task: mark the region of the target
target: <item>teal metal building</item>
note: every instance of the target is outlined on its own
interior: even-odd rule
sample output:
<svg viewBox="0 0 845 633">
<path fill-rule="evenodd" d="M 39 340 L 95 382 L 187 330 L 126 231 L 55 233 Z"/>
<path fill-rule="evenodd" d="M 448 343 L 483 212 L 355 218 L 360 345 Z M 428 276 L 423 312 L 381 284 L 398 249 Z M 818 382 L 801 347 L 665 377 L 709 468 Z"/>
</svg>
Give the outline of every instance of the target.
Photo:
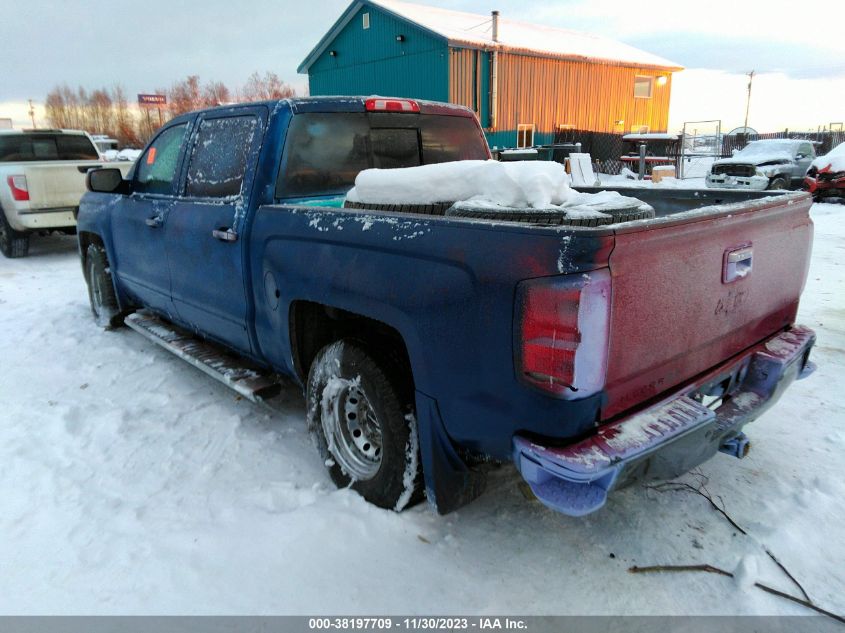
<svg viewBox="0 0 845 633">
<path fill-rule="evenodd" d="M 551 142 L 557 130 L 574 129 L 607 132 L 666 131 L 672 72 L 682 69 L 677 64 L 619 42 L 577 32 L 501 19 L 495 10 L 489 17 L 391 0 L 354 0 L 298 67 L 298 72 L 308 74 L 310 95 L 377 95 L 445 101 L 467 106 L 476 112 L 492 147 L 522 147 Z"/>
</svg>

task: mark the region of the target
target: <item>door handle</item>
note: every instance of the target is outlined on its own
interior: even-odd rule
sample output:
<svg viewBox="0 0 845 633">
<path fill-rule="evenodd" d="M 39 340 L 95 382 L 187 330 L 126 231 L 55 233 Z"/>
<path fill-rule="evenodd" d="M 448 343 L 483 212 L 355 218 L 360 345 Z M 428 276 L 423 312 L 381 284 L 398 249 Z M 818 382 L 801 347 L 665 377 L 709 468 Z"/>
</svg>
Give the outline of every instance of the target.
<svg viewBox="0 0 845 633">
<path fill-rule="evenodd" d="M 160 215 L 150 217 L 146 218 L 145 222 L 148 227 L 155 228 L 159 228 L 163 225 L 164 221 L 164 216 Z"/>
<path fill-rule="evenodd" d="M 216 239 L 226 242 L 233 242 L 237 241 L 238 237 L 237 233 L 231 229 L 225 228 L 220 228 L 212 231 L 212 236 Z"/>
</svg>

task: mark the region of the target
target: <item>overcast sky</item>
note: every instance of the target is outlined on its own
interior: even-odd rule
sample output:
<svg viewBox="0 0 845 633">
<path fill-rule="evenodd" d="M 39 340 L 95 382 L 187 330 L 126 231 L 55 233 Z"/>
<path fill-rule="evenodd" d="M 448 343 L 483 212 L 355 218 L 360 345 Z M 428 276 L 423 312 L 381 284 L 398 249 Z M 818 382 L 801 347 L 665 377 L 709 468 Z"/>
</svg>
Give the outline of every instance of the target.
<svg viewBox="0 0 845 633">
<path fill-rule="evenodd" d="M 175 0 L 86 0 L 0 0 L 0 73 L 0 116 L 19 116 L 19 104 L 30 98 L 38 102 L 57 84 L 82 85 L 89 89 L 121 83 L 130 95 L 169 86 L 173 81 L 193 73 L 238 87 L 254 71 L 272 70 L 297 87 L 305 86 L 306 77 L 296 74 L 296 67 L 349 3 L 344 0 L 210 0 L 182 2 Z M 828 2 L 824 11 L 807 13 L 798 21 L 798 3 L 785 0 L 730 2 L 685 1 L 642 3 L 613 0 L 424 0 L 426 4 L 485 14 L 494 8 L 510 18 L 602 34 L 668 58 L 690 69 L 676 76 L 672 107 L 672 125 L 693 118 L 724 118 L 731 127 L 744 112 L 744 80 L 740 74 L 755 69 L 761 98 L 752 100 L 752 122 L 759 128 L 820 125 L 845 119 L 845 38 L 837 32 L 845 13 L 839 2 Z"/>
</svg>

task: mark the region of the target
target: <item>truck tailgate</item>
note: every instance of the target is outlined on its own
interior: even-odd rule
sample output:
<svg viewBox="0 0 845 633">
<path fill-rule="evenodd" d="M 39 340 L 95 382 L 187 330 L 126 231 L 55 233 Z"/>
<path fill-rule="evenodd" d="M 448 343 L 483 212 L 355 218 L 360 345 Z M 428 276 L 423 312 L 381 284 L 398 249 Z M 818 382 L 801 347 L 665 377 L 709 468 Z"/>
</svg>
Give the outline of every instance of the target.
<svg viewBox="0 0 845 633">
<path fill-rule="evenodd" d="M 99 162 L 77 162 L 55 161 L 57 162 L 27 165 L 24 169 L 30 198 L 30 208 L 35 209 L 47 209 L 79 206 L 80 197 L 86 192 L 85 177 L 85 168 L 91 168 L 104 165 Z"/>
<path fill-rule="evenodd" d="M 608 419 L 686 381 L 729 358 L 793 322 L 808 269 L 812 237 L 809 196 L 791 195 L 721 208 L 703 209 L 618 231 L 609 263 L 612 280 L 612 306 L 606 390 L 607 404 L 602 410 L 602 419 Z"/>
</svg>

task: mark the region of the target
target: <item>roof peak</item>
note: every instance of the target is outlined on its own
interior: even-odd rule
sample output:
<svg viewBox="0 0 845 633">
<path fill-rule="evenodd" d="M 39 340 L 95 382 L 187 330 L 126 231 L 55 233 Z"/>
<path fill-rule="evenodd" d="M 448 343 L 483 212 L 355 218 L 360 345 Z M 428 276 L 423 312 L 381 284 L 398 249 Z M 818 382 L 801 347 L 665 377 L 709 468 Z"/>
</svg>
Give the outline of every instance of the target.
<svg viewBox="0 0 845 633">
<path fill-rule="evenodd" d="M 498 11 L 498 37 L 495 42 L 492 37 L 492 15 L 478 14 L 399 0 L 359 0 L 359 2 L 381 8 L 446 38 L 450 44 L 496 49 L 592 62 L 614 62 L 629 65 L 681 71 L 682 66 L 672 61 L 604 36 L 565 28 L 537 24 L 514 19 Z"/>
<path fill-rule="evenodd" d="M 299 66 L 298 72 L 306 72 L 311 65 L 362 8 L 370 7 L 384 12 L 420 28 L 436 37 L 444 38 L 450 46 L 490 50 L 592 63 L 605 63 L 667 72 L 684 69 L 679 64 L 621 42 L 603 36 L 557 27 L 528 23 L 499 15 L 497 38 L 493 39 L 492 16 L 466 12 L 397 0 L 354 0 Z"/>
</svg>

